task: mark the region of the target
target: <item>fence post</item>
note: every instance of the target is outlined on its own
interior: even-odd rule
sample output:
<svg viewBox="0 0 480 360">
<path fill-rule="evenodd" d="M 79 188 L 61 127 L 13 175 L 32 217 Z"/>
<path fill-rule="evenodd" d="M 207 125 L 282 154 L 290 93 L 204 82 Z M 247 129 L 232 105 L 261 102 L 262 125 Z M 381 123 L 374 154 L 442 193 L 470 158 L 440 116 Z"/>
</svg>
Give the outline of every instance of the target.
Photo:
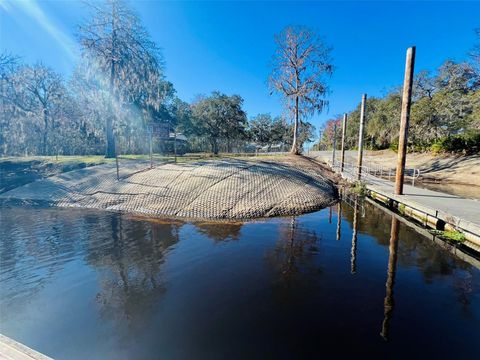
<svg viewBox="0 0 480 360">
<path fill-rule="evenodd" d="M 153 168 L 152 150 L 152 138 L 153 128 L 150 128 L 149 133 L 149 154 L 150 164 L 150 168 Z"/>
<path fill-rule="evenodd" d="M 175 163 L 177 163 L 177 155 L 176 140 L 176 130 L 174 133 L 174 155 Z"/>
<path fill-rule="evenodd" d="M 347 118 L 347 113 L 344 113 L 343 119 L 342 130 L 342 135 L 341 154 L 341 159 L 340 172 L 342 173 L 344 169 L 344 165 L 345 149 L 345 138 L 346 134 Z"/>
<path fill-rule="evenodd" d="M 406 156 L 408 132 L 410 112 L 413 79 L 415 56 L 415 46 L 407 48 L 405 71 L 403 91 L 400 128 L 398 150 L 398 154 L 395 185 L 395 195 L 402 195 L 403 193 L 404 174 L 405 170 Z"/>
<path fill-rule="evenodd" d="M 357 180 L 361 179 L 362 166 L 363 154 L 363 138 L 365 118 L 365 112 L 366 106 L 367 94 L 363 94 L 362 99 L 361 109 L 360 120 L 359 134 L 358 151 L 357 165 L 358 169 L 357 176 Z"/>
<path fill-rule="evenodd" d="M 116 163 L 116 169 L 117 181 L 119 181 L 119 165 L 118 158 L 118 154 L 116 151 L 115 155 Z"/>
</svg>

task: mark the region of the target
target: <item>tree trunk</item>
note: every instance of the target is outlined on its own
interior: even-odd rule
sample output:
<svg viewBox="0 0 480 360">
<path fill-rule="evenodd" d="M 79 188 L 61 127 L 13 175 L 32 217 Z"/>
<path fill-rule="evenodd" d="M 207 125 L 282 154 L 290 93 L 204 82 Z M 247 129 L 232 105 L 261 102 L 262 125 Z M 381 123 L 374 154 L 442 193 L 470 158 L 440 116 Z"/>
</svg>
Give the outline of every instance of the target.
<svg viewBox="0 0 480 360">
<path fill-rule="evenodd" d="M 216 138 L 212 138 L 211 143 L 212 147 L 212 151 L 214 155 L 218 155 L 218 143 Z"/>
<path fill-rule="evenodd" d="M 105 158 L 114 158 L 115 156 L 116 151 L 115 146 L 115 140 L 113 130 L 113 115 L 109 116 L 107 116 L 106 121 L 106 149 Z"/>
<path fill-rule="evenodd" d="M 298 140 L 299 110 L 299 101 L 298 96 L 296 96 L 295 101 L 295 115 L 294 128 L 293 141 L 291 151 L 291 153 L 297 155 L 299 154 L 298 143 L 297 144 Z"/>
<path fill-rule="evenodd" d="M 111 114 L 107 115 L 106 124 L 106 151 L 105 158 L 114 158 L 116 155 L 115 143 L 115 139 L 113 129 L 113 123 L 115 119 L 114 111 L 114 107 L 110 106 L 111 110 Z M 115 2 L 112 2 L 112 52 L 110 80 L 110 90 L 111 102 L 115 100 L 114 82 L 115 76 L 115 58 L 116 36 L 116 26 L 115 22 L 116 16 L 116 8 Z"/>
<path fill-rule="evenodd" d="M 42 155 L 46 156 L 47 155 L 47 151 L 48 133 L 48 116 L 47 109 L 44 108 L 43 110 L 44 126 L 43 136 L 42 151 Z"/>
</svg>

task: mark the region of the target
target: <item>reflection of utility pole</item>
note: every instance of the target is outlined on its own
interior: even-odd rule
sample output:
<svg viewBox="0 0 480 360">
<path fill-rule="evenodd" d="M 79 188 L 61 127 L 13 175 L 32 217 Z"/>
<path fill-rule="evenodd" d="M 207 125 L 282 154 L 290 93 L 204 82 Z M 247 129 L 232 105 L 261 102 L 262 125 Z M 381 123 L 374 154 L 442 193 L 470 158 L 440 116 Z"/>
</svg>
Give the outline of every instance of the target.
<svg viewBox="0 0 480 360">
<path fill-rule="evenodd" d="M 355 198 L 354 208 L 353 229 L 352 237 L 351 256 L 351 274 L 356 274 L 356 261 L 357 241 L 358 218 L 358 211 L 359 207 L 358 204 L 358 200 L 359 199 Z"/>
<path fill-rule="evenodd" d="M 330 206 L 329 209 L 329 224 L 333 223 L 332 222 L 332 206 Z"/>
<path fill-rule="evenodd" d="M 391 231 L 389 249 L 389 255 L 387 276 L 386 287 L 386 295 L 384 301 L 384 319 L 382 325 L 382 330 L 380 334 L 384 339 L 384 340 L 388 341 L 390 322 L 393 313 L 394 307 L 394 287 L 396 271 L 397 261 L 398 238 L 398 234 L 399 230 L 398 228 L 399 222 L 397 218 L 392 215 Z"/>
<path fill-rule="evenodd" d="M 341 199 L 338 203 L 337 208 L 337 227 L 336 236 L 336 240 L 339 241 L 341 236 L 341 221 L 342 213 L 341 215 L 342 209 L 342 201 Z"/>
</svg>

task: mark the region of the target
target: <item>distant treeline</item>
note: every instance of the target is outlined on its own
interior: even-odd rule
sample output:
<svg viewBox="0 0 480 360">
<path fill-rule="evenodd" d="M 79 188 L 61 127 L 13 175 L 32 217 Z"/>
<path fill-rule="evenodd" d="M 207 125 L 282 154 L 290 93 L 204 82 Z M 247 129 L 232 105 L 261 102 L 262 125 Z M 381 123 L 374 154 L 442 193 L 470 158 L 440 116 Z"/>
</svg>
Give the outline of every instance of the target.
<svg viewBox="0 0 480 360">
<path fill-rule="evenodd" d="M 455 62 L 447 59 L 433 74 L 427 71 L 420 71 L 415 77 L 413 87 L 413 95 L 408 138 L 408 151 L 460 152 L 467 153 L 480 153 L 480 49 L 477 45 L 471 53 L 471 62 Z M 367 100 L 366 111 L 365 146 L 370 149 L 397 149 L 398 142 L 402 95 L 402 87 L 397 87 L 380 98 L 371 97 Z M 334 124 L 337 124 L 337 144 L 341 143 L 342 115 L 330 120 L 324 126 L 320 140 L 314 147 L 322 149 L 332 148 Z M 360 103 L 356 109 L 348 113 L 346 144 L 348 148 L 357 148 L 359 131 Z"/>
<path fill-rule="evenodd" d="M 49 155 L 61 154 L 68 155 L 103 154 L 112 158 L 117 153 L 146 153 L 149 147 L 148 128 L 153 124 L 160 124 L 169 132 L 181 133 L 188 137 L 188 151 L 241 151 L 248 147 L 254 151 L 256 147 L 282 144 L 287 147 L 293 143 L 293 127 L 283 118 L 273 118 L 268 114 L 261 114 L 248 121 L 243 105 L 243 98 L 237 95 L 231 96 L 215 91 L 208 96 L 200 96 L 190 104 L 178 98 L 173 84 L 165 79 L 163 57 L 158 47 L 152 40 L 135 12 L 122 0 L 89 3 L 91 15 L 89 20 L 79 25 L 77 37 L 81 53 L 73 73 L 68 79 L 43 63 L 25 64 L 18 55 L 6 53 L 0 54 L 0 156 Z M 314 127 L 306 122 L 300 122 L 299 143 L 312 139 Z"/>
</svg>

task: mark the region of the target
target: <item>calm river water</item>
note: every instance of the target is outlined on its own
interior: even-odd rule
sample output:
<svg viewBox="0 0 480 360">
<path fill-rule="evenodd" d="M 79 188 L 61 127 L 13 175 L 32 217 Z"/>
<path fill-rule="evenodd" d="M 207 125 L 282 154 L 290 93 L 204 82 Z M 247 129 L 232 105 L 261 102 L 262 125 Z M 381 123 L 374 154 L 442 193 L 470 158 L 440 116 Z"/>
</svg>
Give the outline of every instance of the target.
<svg viewBox="0 0 480 360">
<path fill-rule="evenodd" d="M 61 359 L 182 359 L 283 358 L 341 355 L 403 358 L 407 357 L 474 358 L 480 353 L 480 270 L 458 258 L 368 202 L 358 208 L 356 219 L 352 207 L 343 202 L 341 206 L 342 222 L 338 233 L 338 205 L 328 209 L 294 218 L 283 218 L 236 224 L 217 224 L 170 221 L 154 221 L 115 213 L 67 209 L 1 208 L 0 332 L 50 356 Z"/>
</svg>

